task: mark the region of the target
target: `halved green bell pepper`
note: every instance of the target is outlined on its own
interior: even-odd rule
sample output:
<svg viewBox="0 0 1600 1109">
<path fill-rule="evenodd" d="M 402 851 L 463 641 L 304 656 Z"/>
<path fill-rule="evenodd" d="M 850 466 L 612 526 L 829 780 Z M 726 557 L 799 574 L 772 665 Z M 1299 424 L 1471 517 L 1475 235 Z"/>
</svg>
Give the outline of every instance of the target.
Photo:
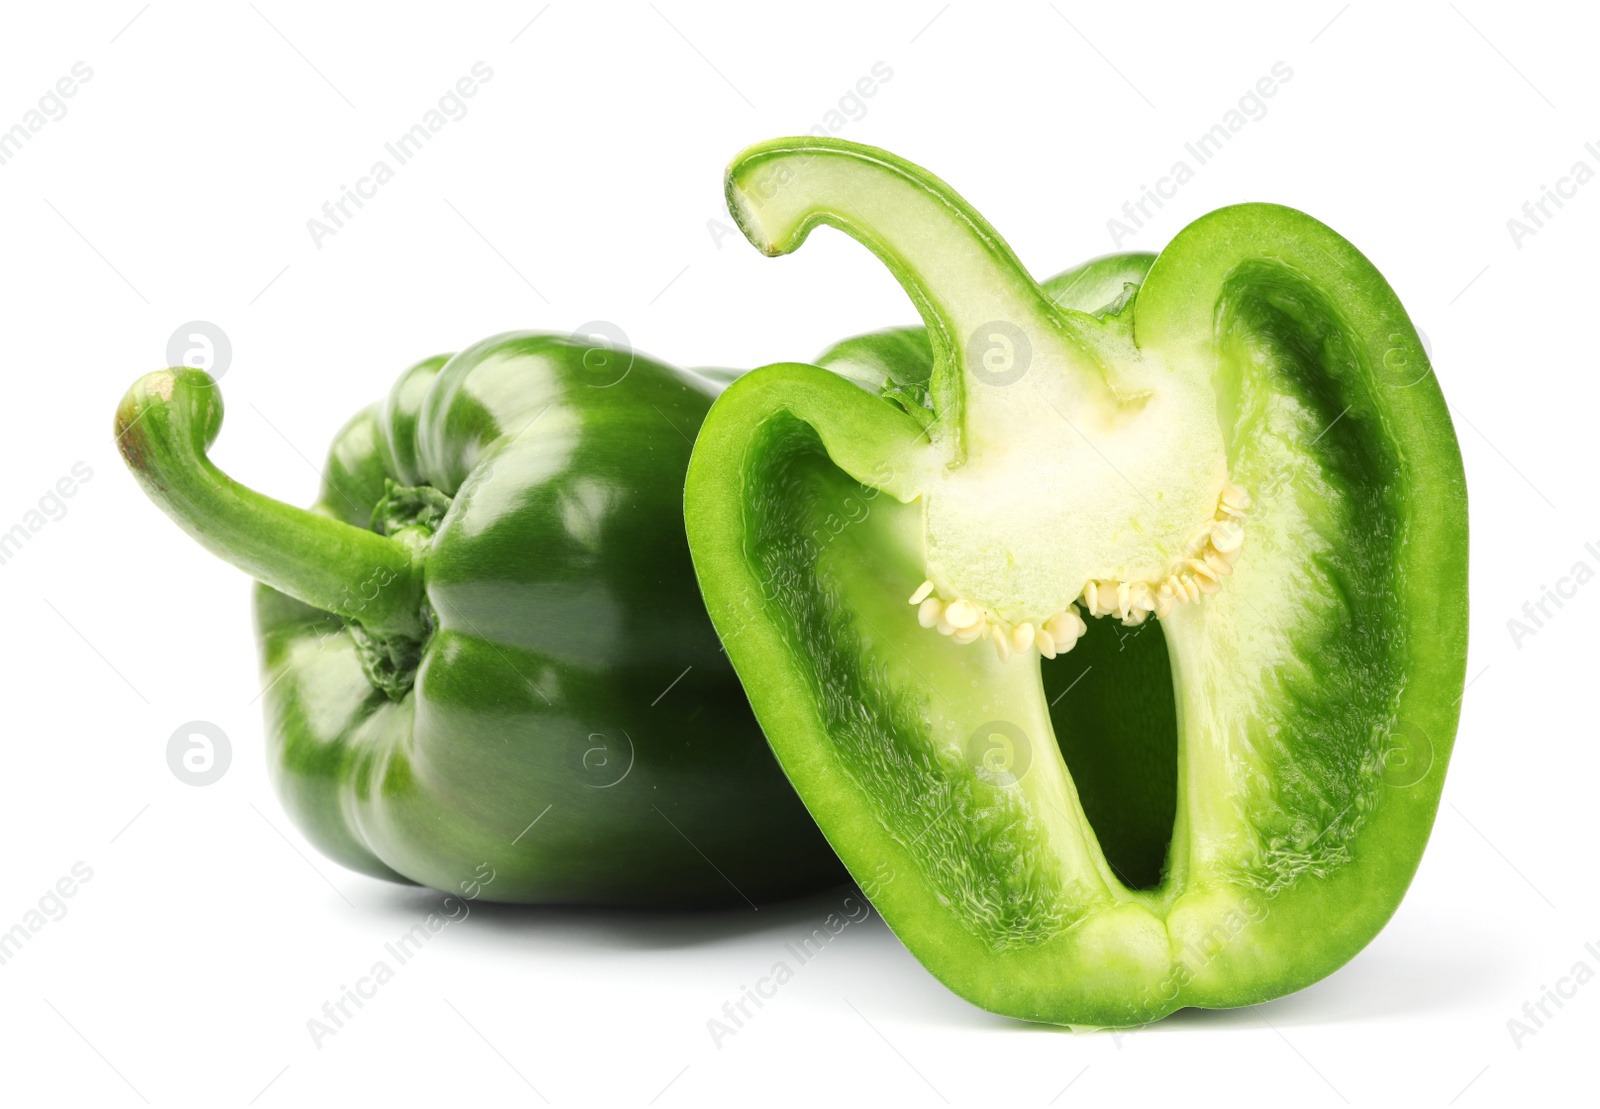
<svg viewBox="0 0 1600 1109">
<path fill-rule="evenodd" d="M 709 610 L 780 763 L 841 858 L 912 954 L 959 995 L 1000 1014 L 1067 1025 L 1135 1026 L 1185 1006 L 1232 1007 L 1280 996 L 1326 976 L 1365 946 L 1397 908 L 1429 836 L 1457 723 L 1466 651 L 1467 524 L 1464 474 L 1448 411 L 1414 328 L 1382 275 L 1343 238 L 1303 213 L 1267 204 L 1241 204 L 1200 217 L 1159 254 L 1102 259 L 1041 289 L 993 229 L 941 181 L 883 151 L 831 139 L 773 141 L 742 153 L 728 170 L 729 205 L 749 240 L 769 255 L 793 251 L 818 224 L 838 227 L 870 248 L 906 289 L 927 327 L 852 340 L 812 364 L 769 365 L 737 379 L 711 407 L 688 470 L 686 513 L 690 547 Z"/>
<path fill-rule="evenodd" d="M 131 389 L 117 412 L 118 444 L 150 498 L 203 545 L 254 576 L 271 773 L 282 802 L 302 831 L 324 854 L 359 872 L 502 901 L 607 904 L 718 904 L 793 894 L 844 879 L 842 869 L 774 763 L 706 616 L 691 570 L 681 518 L 681 489 L 692 440 L 718 385 L 637 354 L 551 334 L 498 335 L 451 357 L 428 358 L 403 373 L 384 402 L 360 412 L 333 440 L 318 501 L 309 512 L 256 494 L 220 472 L 206 456 L 223 420 L 220 390 L 204 372 L 178 367 L 146 376 Z"/>
</svg>

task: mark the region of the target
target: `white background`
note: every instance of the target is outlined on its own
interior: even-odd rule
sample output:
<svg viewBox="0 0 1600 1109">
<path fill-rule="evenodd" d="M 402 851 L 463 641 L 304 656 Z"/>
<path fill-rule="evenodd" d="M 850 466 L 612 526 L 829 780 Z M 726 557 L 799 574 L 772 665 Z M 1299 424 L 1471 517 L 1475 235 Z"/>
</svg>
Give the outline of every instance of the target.
<svg viewBox="0 0 1600 1109">
<path fill-rule="evenodd" d="M 0 172 L 0 308 L 6 352 L 0 531 L 18 522 L 80 460 L 93 476 L 1 571 L 7 720 L 0 794 L 0 930 L 18 922 L 79 860 L 94 876 L 0 973 L 0 1097 L 11 1103 L 278 1105 L 488 1100 L 509 1104 L 1096 1104 L 1135 1088 L 1152 1099 L 1489 1105 L 1591 1089 L 1600 984 L 1584 984 L 1537 1034 L 1515 1043 L 1506 1023 L 1582 961 L 1600 972 L 1600 899 L 1595 890 L 1595 584 L 1584 585 L 1536 634 L 1515 641 L 1506 623 L 1581 562 L 1600 570 L 1600 515 L 1594 495 L 1598 182 L 1585 185 L 1534 235 L 1515 243 L 1506 222 L 1581 159 L 1600 170 L 1593 16 L 1534 4 L 1167 6 L 1084 4 L 734 5 L 502 6 L 344 10 L 283 0 L 199 5 L 129 0 L 100 6 L 9 5 L 0 20 L 0 129 L 19 121 L 80 60 L 94 75 Z M 905 297 L 865 251 L 830 231 L 781 262 L 717 234 L 723 165 L 746 143 L 812 128 L 880 61 L 894 74 L 838 133 L 889 148 L 940 173 L 987 215 L 1040 277 L 1114 247 L 1106 223 L 1281 60 L 1293 79 L 1125 248 L 1156 249 L 1190 218 L 1234 200 L 1275 200 L 1308 210 L 1354 240 L 1390 279 L 1427 337 L 1457 422 L 1472 495 L 1473 633 L 1461 733 L 1431 846 L 1391 926 L 1345 970 L 1303 993 L 1248 1011 L 1182 1014 L 1136 1035 L 1074 1034 L 992 1018 L 946 993 L 876 920 L 850 927 L 735 1036 L 715 1045 L 705 1023 L 841 902 L 844 891 L 763 910 L 674 916 L 480 907 L 440 935 L 338 1034 L 315 1047 L 305 1024 L 439 900 L 355 875 L 315 854 L 280 811 L 265 776 L 247 581 L 184 537 L 138 491 L 111 446 L 111 412 L 135 376 L 165 365 L 168 339 L 185 320 L 214 321 L 232 340 L 219 464 L 256 488 L 304 504 L 332 432 L 414 359 L 507 329 L 615 321 L 639 347 L 677 364 L 746 366 L 810 356 L 837 337 L 914 318 Z M 319 249 L 305 226 L 480 59 L 494 76 L 439 136 Z M 235 760 L 219 783 L 196 789 L 169 772 L 164 749 L 175 727 L 199 718 L 227 732 Z"/>
</svg>

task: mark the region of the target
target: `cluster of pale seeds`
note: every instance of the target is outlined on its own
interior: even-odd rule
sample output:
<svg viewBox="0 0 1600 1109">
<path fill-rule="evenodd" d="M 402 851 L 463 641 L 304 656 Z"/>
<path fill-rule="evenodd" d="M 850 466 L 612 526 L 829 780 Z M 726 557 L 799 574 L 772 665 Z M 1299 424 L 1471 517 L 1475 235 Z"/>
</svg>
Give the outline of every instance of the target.
<svg viewBox="0 0 1600 1109">
<path fill-rule="evenodd" d="M 1091 616 L 1117 616 L 1125 626 L 1139 625 L 1152 613 L 1164 619 L 1175 605 L 1198 602 L 1202 595 L 1219 592 L 1222 578 L 1231 574 L 1242 545 L 1244 519 L 1253 502 L 1246 491 L 1230 482 L 1223 486 L 1214 518 L 1205 524 L 1160 582 L 1090 580 L 1078 600 L 1045 619 L 1009 625 L 973 601 L 959 598 L 947 601 L 934 595 L 935 585 L 927 580 L 909 597 L 922 627 L 935 629 L 961 645 L 986 640 L 992 643 L 1002 663 L 1012 656 L 1035 646 L 1046 659 L 1070 651 L 1088 629 L 1078 605 Z"/>
</svg>

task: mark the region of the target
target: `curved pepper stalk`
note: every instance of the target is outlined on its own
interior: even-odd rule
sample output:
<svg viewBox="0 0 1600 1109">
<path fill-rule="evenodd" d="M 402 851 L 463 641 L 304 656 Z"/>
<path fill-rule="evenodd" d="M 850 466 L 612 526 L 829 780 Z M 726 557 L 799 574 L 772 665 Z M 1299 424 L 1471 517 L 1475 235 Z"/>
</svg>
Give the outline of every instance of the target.
<svg viewBox="0 0 1600 1109">
<path fill-rule="evenodd" d="M 131 471 L 152 500 L 204 547 L 262 582 L 316 608 L 334 613 L 379 635 L 421 639 L 426 629 L 422 616 L 423 580 L 416 550 L 395 539 L 262 496 L 225 476 L 206 455 L 220 431 L 224 412 L 219 388 L 209 374 L 194 368 L 172 368 L 145 375 L 128 391 L 116 413 L 117 443 Z"/>
<path fill-rule="evenodd" d="M 729 205 L 754 245 L 772 255 L 795 249 L 814 226 L 833 225 L 867 245 L 903 284 L 926 328 L 842 344 L 819 367 L 785 362 L 736 380 L 713 406 L 695 448 L 684 498 L 690 545 L 709 610 L 779 761 L 841 858 L 909 949 L 952 990 L 994 1012 L 1062 1025 L 1129 1026 L 1186 1006 L 1231 1007 L 1278 997 L 1331 973 L 1369 942 L 1400 903 L 1432 826 L 1456 725 L 1466 659 L 1466 487 L 1449 413 L 1411 322 L 1373 265 L 1331 229 L 1290 208 L 1248 203 L 1202 216 L 1158 255 L 1107 259 L 1042 289 L 993 230 L 940 180 L 878 149 L 811 138 L 770 142 L 739 155 L 728 170 Z"/>
</svg>

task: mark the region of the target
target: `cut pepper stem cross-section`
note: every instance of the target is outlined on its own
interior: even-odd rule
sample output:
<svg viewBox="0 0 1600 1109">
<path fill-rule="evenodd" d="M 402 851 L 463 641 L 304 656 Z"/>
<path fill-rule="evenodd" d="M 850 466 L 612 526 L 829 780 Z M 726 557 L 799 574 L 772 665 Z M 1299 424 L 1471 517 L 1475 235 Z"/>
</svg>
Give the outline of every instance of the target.
<svg viewBox="0 0 1600 1109">
<path fill-rule="evenodd" d="M 994 1012 L 1061 1024 L 1132 1025 L 1185 1006 L 1228 1007 L 1276 997 L 1328 975 L 1370 941 L 1398 905 L 1428 838 L 1454 733 L 1466 654 L 1465 479 L 1447 410 L 1415 331 L 1385 280 L 1349 242 L 1305 214 L 1268 204 L 1236 205 L 1197 219 L 1160 254 L 1103 259 L 1041 287 L 984 220 L 937 178 L 882 151 L 832 139 L 767 142 L 740 155 L 728 170 L 729 207 L 752 242 L 769 255 L 793 251 L 817 225 L 835 226 L 871 249 L 905 288 L 925 327 L 851 340 L 818 361 L 767 366 L 736 380 L 711 408 L 689 466 L 685 503 L 690 546 L 707 606 L 779 761 L 840 856 L 910 950 L 955 991 Z"/>
<path fill-rule="evenodd" d="M 780 142 L 743 155 L 729 175 L 729 202 L 744 231 L 766 254 L 787 253 L 819 222 L 840 227 L 869 246 L 901 281 L 925 318 L 934 356 L 929 390 L 936 414 L 916 463 L 915 491 L 923 507 L 928 575 L 911 596 L 920 623 L 960 643 L 991 643 L 1001 661 L 1034 648 L 1047 658 L 1071 650 L 1093 616 L 1115 615 L 1130 625 L 1217 591 L 1239 553 L 1248 492 L 1229 482 L 1210 382 L 1177 373 L 1134 346 L 1124 326 L 1057 304 L 1030 278 L 994 230 L 941 182 L 901 161 L 846 146 L 805 150 L 803 168 L 795 169 L 795 152 Z"/>
</svg>

